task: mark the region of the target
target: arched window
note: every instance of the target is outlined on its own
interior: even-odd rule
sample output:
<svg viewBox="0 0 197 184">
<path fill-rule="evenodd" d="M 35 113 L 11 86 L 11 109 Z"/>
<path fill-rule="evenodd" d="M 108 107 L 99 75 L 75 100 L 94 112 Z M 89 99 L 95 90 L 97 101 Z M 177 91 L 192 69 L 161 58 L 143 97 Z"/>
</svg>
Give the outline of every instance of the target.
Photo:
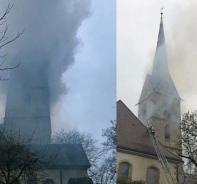
<svg viewBox="0 0 197 184">
<path fill-rule="evenodd" d="M 45 184 L 55 184 L 53 180 L 51 179 L 47 179 L 42 183 Z"/>
<path fill-rule="evenodd" d="M 166 125 L 165 128 L 165 137 L 166 139 L 170 139 L 170 129 L 169 125 Z"/>
<path fill-rule="evenodd" d="M 149 167 L 147 171 L 146 180 L 146 184 L 158 184 L 159 182 L 159 172 L 157 168 L 153 167 Z"/>
<path fill-rule="evenodd" d="M 129 177 L 130 169 L 131 169 L 131 165 L 130 164 L 126 162 L 122 162 L 121 164 L 120 162 L 118 174 L 118 178 L 122 179 L 127 178 Z"/>
</svg>

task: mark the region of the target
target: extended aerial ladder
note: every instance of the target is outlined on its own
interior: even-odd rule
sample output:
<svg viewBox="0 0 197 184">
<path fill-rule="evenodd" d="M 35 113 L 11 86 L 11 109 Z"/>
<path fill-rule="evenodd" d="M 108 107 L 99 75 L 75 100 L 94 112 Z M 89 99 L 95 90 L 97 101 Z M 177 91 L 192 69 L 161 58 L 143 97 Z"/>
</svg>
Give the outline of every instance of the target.
<svg viewBox="0 0 197 184">
<path fill-rule="evenodd" d="M 155 136 L 154 137 L 149 127 L 149 125 L 147 121 L 147 126 L 148 130 L 151 140 L 151 141 L 153 145 L 157 155 L 160 163 L 161 163 L 163 170 L 165 174 L 165 176 L 167 180 L 168 184 L 178 184 L 176 180 L 174 179 L 172 174 L 170 168 L 169 164 L 166 158 L 164 153 L 163 152 L 161 144 L 159 142 Z"/>
</svg>

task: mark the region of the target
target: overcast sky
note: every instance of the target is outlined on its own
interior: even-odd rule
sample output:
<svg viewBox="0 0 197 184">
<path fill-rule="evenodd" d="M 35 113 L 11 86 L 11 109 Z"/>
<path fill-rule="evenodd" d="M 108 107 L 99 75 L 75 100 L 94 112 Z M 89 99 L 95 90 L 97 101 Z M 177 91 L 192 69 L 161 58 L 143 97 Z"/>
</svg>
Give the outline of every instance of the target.
<svg viewBox="0 0 197 184">
<path fill-rule="evenodd" d="M 8 17 L 9 30 L 8 35 L 11 37 L 25 28 L 24 34 L 12 44 L 4 48 L 4 51 L 9 50 L 9 55 L 8 62 L 12 60 L 19 51 L 22 52 L 26 50 L 37 59 L 40 56 L 48 62 L 50 67 L 49 72 L 49 84 L 52 100 L 51 117 L 53 132 L 63 129 L 68 130 L 77 129 L 83 132 L 92 133 L 96 139 L 103 140 L 102 135 L 102 130 L 110 126 L 110 120 L 114 120 L 116 116 L 116 19 L 116 2 L 113 0 L 63 0 L 56 1 L 50 0 L 30 0 L 32 1 L 21 0 L 16 2 L 11 0 L 1 0 L 1 5 L 0 9 L 2 13 L 9 2 L 15 2 L 14 6 Z M 6 83 L 1 83 L 0 91 L 1 95 L 0 114 L 2 123 L 4 117 L 6 96 Z M 37 51 L 36 49 L 40 49 L 40 55 L 36 55 Z M 29 62 L 23 61 L 21 57 L 22 62 Z"/>
<path fill-rule="evenodd" d="M 153 60 L 158 36 L 160 20 L 160 10 L 163 6 L 163 18 L 168 60 L 170 73 L 181 98 L 184 100 L 181 104 L 183 112 L 190 110 L 197 110 L 197 85 L 196 81 L 197 75 L 197 61 L 196 63 L 197 54 L 197 1 L 193 0 L 188 1 L 186 0 L 158 0 L 117 0 L 117 100 L 121 99 L 131 110 L 135 114 L 137 115 L 138 108 L 135 106 L 138 102 L 144 82 L 147 73 L 151 73 Z"/>
<path fill-rule="evenodd" d="M 63 96 L 60 103 L 60 107 L 58 115 L 54 115 L 57 123 L 60 118 L 60 122 L 54 128 L 55 130 L 62 127 L 66 129 L 69 128 L 76 128 L 82 131 L 92 133 L 97 139 L 101 140 L 102 130 L 110 126 L 110 120 L 115 120 L 116 116 L 116 39 L 116 4 L 114 0 L 92 0 L 92 16 L 88 19 L 84 21 L 78 32 L 78 37 L 82 39 L 83 45 L 76 57 L 76 61 L 64 75 L 63 78 L 69 89 L 67 95 Z"/>
<path fill-rule="evenodd" d="M 183 100 L 182 105 L 182 111 L 197 109 L 197 84 L 194 82 L 197 77 L 197 63 L 195 59 L 197 58 L 197 2 L 193 0 L 188 1 L 184 0 L 176 0 L 172 1 L 168 0 L 163 1 L 153 0 L 117 0 L 117 12 L 116 9 L 116 2 L 113 0 L 92 0 L 88 15 L 79 21 L 77 29 L 77 36 L 81 41 L 78 53 L 74 55 L 74 61 L 69 65 L 61 76 L 61 80 L 67 87 L 67 94 L 61 93 L 60 99 L 51 113 L 53 131 L 57 131 L 62 128 L 67 129 L 71 129 L 76 128 L 82 131 L 93 133 L 96 138 L 102 140 L 101 133 L 102 129 L 110 126 L 110 119 L 115 119 L 115 101 L 120 99 L 137 115 L 137 106 L 135 106 L 138 102 L 146 74 L 151 72 L 153 59 L 157 41 L 160 19 L 160 9 L 164 7 L 163 14 L 164 28 L 166 41 L 169 69 L 175 84 L 180 95 Z M 22 27 L 21 21 L 14 21 L 15 31 Z M 2 98 L 1 109 L 3 113 L 4 102 Z M 15 6 L 13 12 L 17 12 L 17 5 L 15 2 Z M 22 18 L 23 11 L 18 11 Z M 25 23 L 24 28 L 28 31 Z M 116 40 L 116 30 L 117 32 L 117 43 Z M 117 84 L 117 95 L 116 92 L 116 82 Z M 20 22 L 20 27 L 16 26 Z M 15 43 L 20 45 L 20 41 Z M 12 15 L 10 13 L 10 20 Z M 28 24 L 31 25 L 30 20 Z M 68 30 L 69 26 L 66 25 Z M 8 2 L 4 0 L 4 3 Z M 75 1 L 80 3 L 81 1 Z M 62 7 L 60 13 L 61 15 Z"/>
</svg>

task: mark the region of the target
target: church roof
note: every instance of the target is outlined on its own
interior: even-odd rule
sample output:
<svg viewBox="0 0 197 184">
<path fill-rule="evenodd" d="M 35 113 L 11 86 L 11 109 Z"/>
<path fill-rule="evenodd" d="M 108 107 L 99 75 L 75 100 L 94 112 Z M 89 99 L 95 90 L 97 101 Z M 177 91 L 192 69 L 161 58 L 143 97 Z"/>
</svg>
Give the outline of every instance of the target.
<svg viewBox="0 0 197 184">
<path fill-rule="evenodd" d="M 31 146 L 33 146 L 33 149 L 35 149 L 39 151 L 43 151 L 44 154 L 50 158 L 51 158 L 52 162 L 50 163 L 50 167 L 53 168 L 61 168 L 65 169 L 70 168 L 86 168 L 86 169 L 90 167 L 90 164 L 88 159 L 81 144 L 36 144 Z"/>
<path fill-rule="evenodd" d="M 153 146 L 147 129 L 140 121 L 129 109 L 120 99 L 117 103 L 117 148 L 135 152 L 152 156 L 157 156 Z M 182 162 L 182 160 L 178 157 L 169 151 L 163 146 L 161 144 L 161 146 L 166 157 L 168 159 L 178 162 Z"/>
</svg>

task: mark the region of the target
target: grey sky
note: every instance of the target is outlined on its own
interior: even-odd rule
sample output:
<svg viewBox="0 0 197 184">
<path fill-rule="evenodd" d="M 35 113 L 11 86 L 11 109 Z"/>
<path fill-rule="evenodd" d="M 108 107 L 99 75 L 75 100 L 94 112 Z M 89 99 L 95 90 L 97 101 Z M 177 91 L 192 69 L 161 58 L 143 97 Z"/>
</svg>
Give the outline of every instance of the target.
<svg viewBox="0 0 197 184">
<path fill-rule="evenodd" d="M 107 1 L 103 0 L 92 0 L 91 5 L 89 0 L 61 1 L 56 2 L 47 0 L 39 1 L 25 1 L 21 0 L 16 3 L 8 18 L 8 22 L 10 25 L 10 30 L 9 34 L 11 37 L 15 33 L 25 28 L 25 32 L 23 36 L 12 45 L 6 48 L 10 51 L 9 61 L 13 58 L 18 51 L 28 48 L 44 48 L 44 54 L 51 58 L 50 67 L 50 87 L 53 100 L 52 117 L 51 115 L 53 131 L 57 131 L 62 128 L 67 129 L 77 128 L 81 131 L 92 133 L 98 139 L 102 139 L 101 135 L 102 129 L 110 126 L 110 119 L 115 119 L 116 83 L 116 34 L 115 25 L 116 27 L 115 12 L 116 6 L 115 1 L 111 0 Z M 1 119 L 4 115 L 5 101 L 1 94 Z M 8 1 L 2 0 L 1 7 L 2 12 Z M 64 83 L 67 89 L 64 93 Z M 7 85 L 2 84 L 2 88 Z"/>
<path fill-rule="evenodd" d="M 182 112 L 189 110 L 197 110 L 197 86 L 194 80 L 197 76 L 196 72 L 197 68 L 196 60 L 197 48 L 197 38 L 196 34 L 197 28 L 197 2 L 194 0 L 189 1 L 183 0 L 176 0 L 172 1 L 168 0 L 164 1 L 160 0 L 149 0 L 145 1 L 141 0 L 117 0 L 117 100 L 121 99 L 137 116 L 138 107 L 134 105 L 138 103 L 146 74 L 151 72 L 154 55 L 158 36 L 160 19 L 160 9 L 164 7 L 163 14 L 164 30 L 165 34 L 169 67 L 170 72 L 181 98 L 185 101 L 182 102 Z"/>
<path fill-rule="evenodd" d="M 92 3 L 92 16 L 84 22 L 79 30 L 78 35 L 81 38 L 83 45 L 76 57 L 76 61 L 64 75 L 63 79 L 66 83 L 69 89 L 68 94 L 62 98 L 60 106 L 59 112 L 56 111 L 59 115 L 54 116 L 58 119 L 60 118 L 60 122 L 57 126 L 57 128 L 64 127 L 65 129 L 70 128 L 76 128 L 82 131 L 92 133 L 97 139 L 101 139 L 101 130 L 110 126 L 110 120 L 114 120 L 116 117 L 116 111 L 115 107 L 116 103 L 116 26 L 116 3 L 112 0 L 107 1 L 93 0 Z"/>
</svg>

